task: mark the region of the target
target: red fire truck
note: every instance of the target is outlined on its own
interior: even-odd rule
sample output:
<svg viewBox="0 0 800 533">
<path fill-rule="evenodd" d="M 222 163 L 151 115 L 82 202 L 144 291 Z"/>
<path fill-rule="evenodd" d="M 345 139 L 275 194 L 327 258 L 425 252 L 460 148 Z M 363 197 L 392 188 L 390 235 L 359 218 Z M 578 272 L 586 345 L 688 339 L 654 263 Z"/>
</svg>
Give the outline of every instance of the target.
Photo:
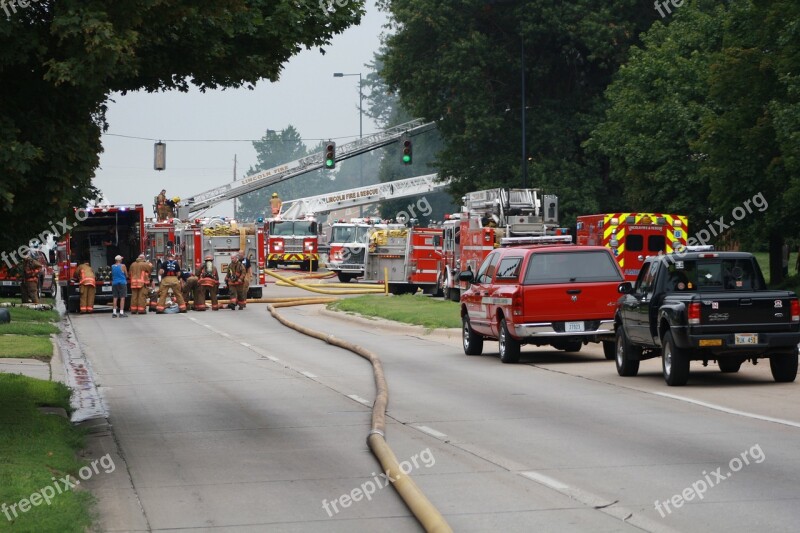
<svg viewBox="0 0 800 533">
<path fill-rule="evenodd" d="M 648 256 L 680 250 L 687 245 L 687 216 L 662 213 L 609 213 L 602 214 L 579 216 L 577 220 L 577 245 L 601 245 L 611 249 L 627 281 L 635 281 L 645 258 Z"/>
<path fill-rule="evenodd" d="M 567 230 L 558 226 L 558 198 L 553 195 L 542 195 L 538 189 L 495 189 L 471 192 L 464 196 L 461 212 L 446 217 L 442 225 L 443 235 L 443 260 L 440 281 L 443 295 L 453 301 L 459 301 L 461 291 L 468 289 L 468 284 L 458 280 L 458 272 L 470 269 L 475 272 L 491 251 L 500 246 L 503 238 L 567 235 Z"/>
<path fill-rule="evenodd" d="M 197 219 L 191 222 L 174 220 L 146 223 L 147 254 L 154 265 L 155 276 L 168 251 L 174 253 L 180 260 L 182 267 L 193 272 L 202 264 L 206 255 L 211 255 L 220 275 L 220 294 L 224 296 L 228 293 L 224 281 L 224 276 L 230 263 L 230 256 L 242 249 L 251 262 L 252 278 L 248 292 L 248 298 L 261 298 L 265 281 L 265 233 L 263 225 L 259 223 L 238 223 L 234 220 L 219 217 L 207 219 Z"/>
<path fill-rule="evenodd" d="M 319 252 L 320 226 L 313 216 L 309 215 L 296 218 L 271 218 L 267 223 L 267 234 L 268 247 L 267 264 L 269 268 L 275 268 L 281 265 L 287 266 L 298 265 L 301 270 L 310 270 L 316 272 L 319 266 Z"/>
<path fill-rule="evenodd" d="M 58 283 L 61 288 L 61 294 L 68 312 L 77 312 L 79 306 L 80 286 L 73 279 L 76 267 L 81 261 L 88 259 L 95 273 L 96 279 L 96 289 L 95 304 L 109 304 L 112 300 L 110 266 L 114 264 L 114 256 L 119 255 L 123 256 L 123 261 L 128 267 L 145 248 L 144 215 L 144 207 L 140 204 L 134 205 L 105 205 L 76 210 L 76 223 L 57 245 Z M 126 305 L 130 302 L 130 287 L 127 294 Z"/>
</svg>

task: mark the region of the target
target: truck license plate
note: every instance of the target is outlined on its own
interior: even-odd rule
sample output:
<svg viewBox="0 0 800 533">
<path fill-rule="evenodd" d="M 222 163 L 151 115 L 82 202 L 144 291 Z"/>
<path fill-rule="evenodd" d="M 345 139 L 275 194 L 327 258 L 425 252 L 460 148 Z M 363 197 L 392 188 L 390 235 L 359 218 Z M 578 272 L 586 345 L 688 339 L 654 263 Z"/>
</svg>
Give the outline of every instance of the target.
<svg viewBox="0 0 800 533">
<path fill-rule="evenodd" d="M 101 286 L 101 292 L 112 292 L 112 287 L 109 285 L 104 285 L 106 286 Z"/>
<path fill-rule="evenodd" d="M 565 332 L 584 332 L 584 324 L 581 320 L 577 322 L 565 322 Z"/>
<path fill-rule="evenodd" d="M 735 344 L 738 345 L 754 344 L 758 344 L 758 334 L 735 334 Z"/>
<path fill-rule="evenodd" d="M 2 284 L 4 286 L 13 286 L 14 284 L 14 282 L 10 281 L 3 281 Z"/>
</svg>

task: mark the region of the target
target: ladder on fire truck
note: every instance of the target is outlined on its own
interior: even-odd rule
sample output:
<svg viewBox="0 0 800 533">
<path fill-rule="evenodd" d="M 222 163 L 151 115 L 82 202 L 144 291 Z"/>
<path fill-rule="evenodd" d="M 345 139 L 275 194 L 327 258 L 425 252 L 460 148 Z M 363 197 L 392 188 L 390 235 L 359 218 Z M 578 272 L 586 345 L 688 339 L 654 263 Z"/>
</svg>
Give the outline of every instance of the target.
<svg viewBox="0 0 800 533">
<path fill-rule="evenodd" d="M 242 179 L 184 199 L 184 205 L 179 208 L 179 218 L 186 219 L 198 212 L 209 208 L 219 203 L 295 177 L 322 168 L 324 164 L 324 154 L 320 152 L 285 164 L 253 174 Z M 343 160 L 386 146 L 406 136 L 415 136 L 435 128 L 435 123 L 416 119 L 411 121 L 336 147 L 336 160 Z"/>
<path fill-rule="evenodd" d="M 361 206 L 387 200 L 414 196 L 439 190 L 447 186 L 451 182 L 449 178 L 439 181 L 438 174 L 425 175 L 367 186 L 284 202 L 281 217 L 285 219 L 294 219 L 309 215 L 317 215 L 326 214 L 334 210 L 357 206 Z"/>
</svg>

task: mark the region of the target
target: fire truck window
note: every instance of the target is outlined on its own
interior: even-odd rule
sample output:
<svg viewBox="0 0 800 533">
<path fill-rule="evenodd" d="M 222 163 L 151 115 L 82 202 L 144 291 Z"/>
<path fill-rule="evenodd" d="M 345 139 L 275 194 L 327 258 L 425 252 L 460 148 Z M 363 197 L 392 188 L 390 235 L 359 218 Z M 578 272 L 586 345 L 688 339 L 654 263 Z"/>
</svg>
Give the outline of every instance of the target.
<svg viewBox="0 0 800 533">
<path fill-rule="evenodd" d="M 497 272 L 497 279 L 516 279 L 519 274 L 520 266 L 522 261 L 522 257 L 509 257 L 501 260 Z"/>
<path fill-rule="evenodd" d="M 627 251 L 637 252 L 643 250 L 643 236 L 641 235 L 629 234 L 626 239 L 625 246 Z"/>
<path fill-rule="evenodd" d="M 665 237 L 662 235 L 650 235 L 648 238 L 648 251 L 654 252 L 665 251 L 666 249 L 665 243 L 666 245 Z"/>
</svg>

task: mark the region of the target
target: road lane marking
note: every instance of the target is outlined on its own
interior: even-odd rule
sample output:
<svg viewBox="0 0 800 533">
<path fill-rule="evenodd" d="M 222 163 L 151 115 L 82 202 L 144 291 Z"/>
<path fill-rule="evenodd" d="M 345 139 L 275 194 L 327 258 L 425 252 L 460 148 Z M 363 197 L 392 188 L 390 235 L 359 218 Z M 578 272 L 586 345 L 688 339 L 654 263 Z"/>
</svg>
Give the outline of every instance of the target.
<svg viewBox="0 0 800 533">
<path fill-rule="evenodd" d="M 301 374 L 309 378 L 314 379 L 318 377 L 312 373 L 306 371 L 302 371 Z"/>
<path fill-rule="evenodd" d="M 347 397 L 356 401 L 359 403 L 369 406 L 372 404 L 367 400 L 357 395 L 353 394 L 354 395 L 348 395 Z"/>
<path fill-rule="evenodd" d="M 443 439 L 447 438 L 447 435 L 431 428 L 426 426 L 412 426 L 417 429 L 427 434 L 436 438 Z"/>
<path fill-rule="evenodd" d="M 245 342 L 240 342 L 241 345 L 245 347 L 251 347 L 251 345 Z"/>
<path fill-rule="evenodd" d="M 788 420 L 776 418 L 738 410 L 689 398 L 661 392 L 653 392 L 653 394 L 660 396 L 693 404 L 705 407 L 710 409 L 735 415 L 764 421 L 800 428 L 800 423 Z"/>
</svg>

